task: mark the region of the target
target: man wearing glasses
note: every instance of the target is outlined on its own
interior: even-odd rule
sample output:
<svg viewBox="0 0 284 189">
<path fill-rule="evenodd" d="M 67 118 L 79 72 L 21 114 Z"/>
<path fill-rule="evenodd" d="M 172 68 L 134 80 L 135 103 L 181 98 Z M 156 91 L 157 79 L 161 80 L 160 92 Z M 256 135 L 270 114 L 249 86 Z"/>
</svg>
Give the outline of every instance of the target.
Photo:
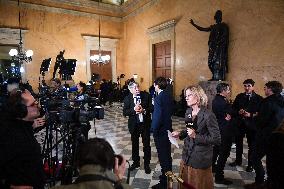
<svg viewBox="0 0 284 189">
<path fill-rule="evenodd" d="M 44 118 L 37 118 L 40 116 L 38 105 L 34 98 L 28 90 L 13 90 L 10 94 L 5 109 L 4 115 L 1 115 L 0 140 L 0 168 L 3 178 L 0 179 L 5 180 L 5 186 L 0 186 L 3 188 L 22 188 L 29 189 L 34 188 L 39 189 L 44 188 L 44 176 L 40 146 L 35 138 L 33 129 L 41 126 L 45 123 Z"/>
<path fill-rule="evenodd" d="M 253 145 L 255 141 L 256 133 L 256 128 L 255 119 L 259 111 L 260 105 L 263 98 L 259 95 L 254 92 L 254 86 L 255 82 L 251 79 L 246 79 L 243 83 L 244 88 L 244 92 L 237 95 L 233 104 L 233 109 L 236 115 L 237 123 L 238 133 L 235 138 L 236 146 L 236 160 L 228 165 L 233 166 L 241 166 L 242 162 L 243 146 L 243 138 L 246 136 L 248 144 L 248 164 L 246 168 L 246 172 L 253 172 L 252 163 L 252 157 Z"/>
<path fill-rule="evenodd" d="M 128 87 L 130 94 L 124 98 L 123 116 L 128 116 L 128 128 L 131 135 L 132 147 L 132 156 L 133 164 L 131 165 L 130 170 L 133 170 L 140 167 L 139 146 L 139 138 L 141 134 L 143 144 L 144 160 L 144 167 L 146 175 L 151 173 L 150 164 L 151 157 L 150 134 L 151 118 L 151 114 L 150 114 L 153 110 L 152 102 L 149 93 L 145 92 L 140 92 L 139 84 L 135 82 L 129 82 Z"/>
</svg>

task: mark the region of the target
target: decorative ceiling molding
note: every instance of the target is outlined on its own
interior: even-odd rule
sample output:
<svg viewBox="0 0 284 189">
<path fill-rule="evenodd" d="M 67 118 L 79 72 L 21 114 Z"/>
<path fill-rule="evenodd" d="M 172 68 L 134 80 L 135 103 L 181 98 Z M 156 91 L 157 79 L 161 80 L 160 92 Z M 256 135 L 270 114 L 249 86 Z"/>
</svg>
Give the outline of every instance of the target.
<svg viewBox="0 0 284 189">
<path fill-rule="evenodd" d="M 55 13 L 66 14 L 78 16 L 88 17 L 90 18 L 99 19 L 100 16 L 102 20 L 108 20 L 116 22 L 121 22 L 122 20 L 122 18 L 113 16 L 108 16 L 91 13 L 84 12 L 80 11 L 71 10 L 62 8 L 51 7 L 43 5 L 32 4 L 28 3 L 22 3 L 21 6 L 25 8 L 29 8 L 31 9 L 38 10 L 42 11 Z"/>
<path fill-rule="evenodd" d="M 103 20 L 109 20 L 117 22 L 121 22 L 140 13 L 144 11 L 148 8 L 155 4 L 161 0 L 130 0 L 120 6 L 112 4 L 102 3 L 99 4 L 98 2 L 89 0 L 47 0 L 43 3 L 42 1 L 32 0 L 25 2 L 25 0 L 21 0 L 21 5 L 22 7 L 41 11 L 57 13 L 88 17 L 97 19 L 101 16 Z M 18 4 L 16 0 L 10 0 L 8 1 L 4 1 L 4 3 L 9 3 L 14 5 Z M 71 9 L 76 7 L 78 10 Z"/>
<path fill-rule="evenodd" d="M 175 20 L 172 20 L 165 22 L 161 24 L 157 25 L 147 29 L 147 34 L 151 34 L 165 29 L 170 28 L 175 26 L 176 22 Z"/>
<path fill-rule="evenodd" d="M 160 1 L 161 0 L 151 0 L 142 6 L 138 8 L 132 12 L 131 13 L 127 13 L 130 9 L 134 7 L 134 3 L 131 4 L 132 7 L 129 6 L 126 10 L 126 8 L 122 10 L 127 14 L 127 15 L 123 17 L 123 21 L 127 20 L 128 18 L 133 17 L 146 10 Z M 134 0 L 132 1 L 137 3 L 140 0 Z"/>
</svg>

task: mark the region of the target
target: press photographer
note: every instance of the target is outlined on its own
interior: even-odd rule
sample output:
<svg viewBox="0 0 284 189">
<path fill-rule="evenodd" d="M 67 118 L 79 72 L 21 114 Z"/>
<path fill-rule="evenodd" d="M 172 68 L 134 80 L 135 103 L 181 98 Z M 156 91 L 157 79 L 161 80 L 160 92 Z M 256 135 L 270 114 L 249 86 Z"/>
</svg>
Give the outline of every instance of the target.
<svg viewBox="0 0 284 189">
<path fill-rule="evenodd" d="M 126 167 L 126 159 L 120 155 L 121 161 L 119 164 L 119 159 L 117 155 L 114 154 L 114 150 L 108 142 L 103 139 L 99 138 L 94 138 L 89 140 L 85 143 L 79 146 L 76 157 L 76 165 L 79 170 L 80 174 L 73 184 L 66 186 L 58 186 L 53 189 L 75 189 L 80 188 L 89 189 L 93 188 L 112 189 L 127 189 L 132 188 L 124 182 L 123 177 L 125 173 Z"/>
<path fill-rule="evenodd" d="M 39 110 L 38 105 L 34 98 L 28 90 L 18 90 L 16 89 L 11 92 L 6 104 L 4 113 L 6 115 L 1 116 L 0 139 L 0 163 L 1 177 L 5 182 L 5 186 L 1 186 L 1 188 L 9 188 L 15 186 L 20 187 L 20 186 L 28 188 L 29 187 L 36 189 L 44 188 L 44 176 L 41 153 L 41 149 L 39 144 L 35 138 L 33 129 L 37 127 L 42 126 L 45 122 L 43 118 L 39 118 Z"/>
</svg>

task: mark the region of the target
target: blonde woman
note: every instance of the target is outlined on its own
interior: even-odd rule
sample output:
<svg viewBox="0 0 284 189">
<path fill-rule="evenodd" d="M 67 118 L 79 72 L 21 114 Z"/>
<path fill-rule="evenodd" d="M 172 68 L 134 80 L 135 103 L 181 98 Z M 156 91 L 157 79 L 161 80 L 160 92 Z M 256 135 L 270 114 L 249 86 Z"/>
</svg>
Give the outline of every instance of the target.
<svg viewBox="0 0 284 189">
<path fill-rule="evenodd" d="M 180 177 L 186 182 L 192 184 L 195 188 L 200 189 L 213 189 L 214 187 L 212 169 L 213 145 L 217 145 L 221 143 L 221 137 L 217 121 L 214 113 L 207 109 L 207 104 L 208 100 L 206 95 L 203 89 L 198 85 L 186 87 L 185 90 L 185 96 L 188 107 L 185 116 L 185 121 L 187 124 L 186 130 L 180 131 L 174 131 L 172 134 L 173 137 L 183 139 L 184 137 L 184 144 L 181 163 L 180 164 Z M 180 184 L 179 188 L 183 188 Z"/>
</svg>

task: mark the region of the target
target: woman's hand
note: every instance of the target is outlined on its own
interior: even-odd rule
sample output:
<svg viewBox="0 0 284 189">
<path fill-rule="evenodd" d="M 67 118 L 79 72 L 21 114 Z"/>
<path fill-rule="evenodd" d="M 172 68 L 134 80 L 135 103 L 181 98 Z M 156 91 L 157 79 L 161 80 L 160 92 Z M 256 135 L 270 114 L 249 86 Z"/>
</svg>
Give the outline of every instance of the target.
<svg viewBox="0 0 284 189">
<path fill-rule="evenodd" d="M 180 132 L 178 131 L 174 131 L 170 134 L 172 134 L 172 137 L 177 138 L 179 137 Z"/>
<path fill-rule="evenodd" d="M 123 179 L 124 173 L 125 175 L 126 167 L 126 159 L 122 156 L 121 156 L 123 159 L 121 165 L 119 165 L 119 160 L 116 156 L 115 159 L 115 161 L 114 172 L 118 179 L 119 180 Z"/>
<path fill-rule="evenodd" d="M 190 128 L 187 128 L 187 132 L 189 137 L 191 138 L 195 138 L 196 136 L 195 130 Z"/>
</svg>

